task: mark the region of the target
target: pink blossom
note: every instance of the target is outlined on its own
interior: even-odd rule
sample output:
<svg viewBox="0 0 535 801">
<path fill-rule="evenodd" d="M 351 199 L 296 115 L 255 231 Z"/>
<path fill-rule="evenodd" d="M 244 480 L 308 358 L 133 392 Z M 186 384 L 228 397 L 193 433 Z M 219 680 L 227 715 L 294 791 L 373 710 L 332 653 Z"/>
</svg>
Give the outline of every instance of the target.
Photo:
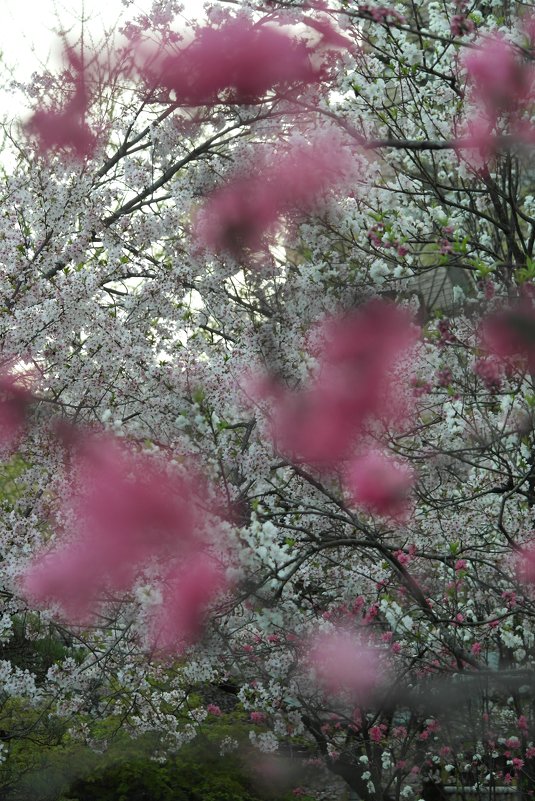
<svg viewBox="0 0 535 801">
<path fill-rule="evenodd" d="M 466 570 L 467 566 L 467 561 L 463 559 L 457 559 L 455 563 L 455 571 L 462 571 Z"/>
<path fill-rule="evenodd" d="M 257 724 L 261 724 L 265 722 L 265 717 L 264 713 L 258 711 L 254 711 L 250 713 L 250 719 L 252 723 Z"/>
<path fill-rule="evenodd" d="M 77 158 L 81 159 L 91 156 L 94 151 L 97 141 L 95 136 L 88 125 L 86 119 L 89 108 L 89 98 L 86 85 L 87 77 L 84 65 L 80 58 L 72 48 L 67 48 L 65 54 L 68 70 L 68 74 L 72 87 L 70 99 L 61 107 L 38 108 L 25 125 L 28 134 L 37 138 L 41 152 L 45 153 L 51 150 L 71 150 Z"/>
<path fill-rule="evenodd" d="M 387 6 L 377 6 L 366 3 L 358 5 L 358 12 L 364 16 L 369 17 L 375 21 L 375 22 L 386 23 L 390 21 L 394 23 L 402 23 L 406 20 L 401 13 Z"/>
<path fill-rule="evenodd" d="M 450 386 L 453 380 L 453 377 L 450 369 L 445 369 L 443 370 L 439 370 L 436 375 L 437 379 L 438 386 L 446 388 Z"/>
<path fill-rule="evenodd" d="M 484 321 L 481 330 L 482 347 L 499 359 L 505 362 L 513 360 L 521 364 L 524 363 L 531 372 L 535 373 L 535 307 L 530 297 L 521 299 L 516 305 L 490 316 Z"/>
<path fill-rule="evenodd" d="M 226 184 L 209 195 L 198 214 L 194 236 L 201 246 L 213 251 L 227 251 L 238 255 L 245 251 L 264 250 L 266 237 L 273 234 L 282 216 L 294 212 L 301 213 L 313 209 L 327 192 L 346 180 L 351 167 L 348 149 L 335 137 L 315 139 L 307 145 L 295 146 L 270 161 L 258 158 L 254 174 L 236 173 L 228 179 Z"/>
<path fill-rule="evenodd" d="M 486 166 L 491 159 L 496 155 L 498 148 L 495 130 L 497 120 L 477 111 L 467 119 L 463 120 L 458 131 L 458 135 L 455 145 L 458 156 L 470 164 L 474 169 L 479 171 Z"/>
<path fill-rule="evenodd" d="M 529 94 L 533 77 L 532 70 L 521 62 L 518 52 L 514 45 L 506 41 L 501 35 L 497 34 L 480 41 L 478 49 L 471 49 L 464 55 L 463 62 L 473 89 L 476 100 L 488 111 L 492 114 L 498 113 L 512 108 L 520 102 L 526 99 Z"/>
<path fill-rule="evenodd" d="M 363 645 L 359 638 L 346 631 L 339 631 L 331 633 L 321 633 L 315 636 L 310 642 L 307 649 L 306 658 L 307 665 L 313 669 L 317 682 L 323 690 L 330 694 L 335 694 L 347 692 L 364 700 L 373 692 L 379 682 L 379 665 L 377 652 L 370 648 Z"/>
<path fill-rule="evenodd" d="M 521 580 L 527 583 L 535 583 L 535 542 L 532 541 L 525 546 L 518 554 L 517 565 L 518 574 Z"/>
<path fill-rule="evenodd" d="M 414 474 L 409 466 L 377 451 L 371 451 L 353 459 L 350 463 L 347 471 L 346 486 L 350 492 L 354 503 L 368 512 L 398 520 L 405 520 L 409 511 L 408 494 L 414 483 Z"/>
<path fill-rule="evenodd" d="M 493 393 L 500 391 L 503 379 L 503 368 L 499 361 L 494 357 L 478 358 L 473 367 L 474 372 L 482 381 L 488 390 Z"/>
<path fill-rule="evenodd" d="M 139 569 L 154 558 L 167 559 L 197 547 L 194 537 L 196 525 L 201 522 L 194 502 L 199 486 L 193 470 L 187 478 L 169 474 L 154 460 L 124 447 L 109 437 L 82 436 L 77 446 L 71 467 L 71 492 L 63 501 L 62 516 L 69 521 L 69 526 L 54 549 L 37 557 L 26 572 L 23 581 L 25 592 L 39 603 L 55 602 L 62 606 L 66 614 L 76 619 L 87 615 L 105 590 L 123 591 L 131 585 Z"/>
<path fill-rule="evenodd" d="M 517 594 L 513 591 L 503 591 L 502 595 L 509 609 L 514 608 L 517 603 Z"/>
<path fill-rule="evenodd" d="M 403 551 L 399 550 L 394 553 L 395 558 L 397 559 L 400 564 L 405 565 L 409 563 L 410 563 L 411 559 L 410 555 L 409 555 Z"/>
<path fill-rule="evenodd" d="M 206 615 L 211 605 L 229 586 L 224 573 L 220 566 L 205 552 L 201 550 L 173 566 L 163 581 L 165 586 L 162 604 L 152 621 L 151 640 L 157 650 L 170 653 L 178 653 L 195 642 L 200 636 Z"/>
<path fill-rule="evenodd" d="M 474 643 L 471 647 L 471 653 L 475 656 L 479 656 L 481 652 L 482 648 L 481 644 L 479 643 Z"/>
<path fill-rule="evenodd" d="M 379 612 L 379 603 L 372 603 L 368 609 L 362 620 L 363 625 L 369 625 L 377 616 Z"/>
<path fill-rule="evenodd" d="M 497 125 L 504 116 L 510 123 L 512 135 L 522 141 L 531 142 L 535 134 L 534 127 L 528 119 L 522 119 L 521 114 L 528 109 L 529 101 L 533 98 L 534 80 L 534 67 L 522 58 L 517 47 L 503 38 L 499 33 L 477 42 L 479 46 L 465 54 L 463 61 L 467 73 L 472 103 L 475 109 L 471 118 L 463 122 L 463 132 L 458 142 L 458 150 L 465 159 L 464 149 L 475 150 L 477 170 L 484 165 L 497 152 Z"/>
<path fill-rule="evenodd" d="M 24 431 L 28 411 L 33 399 L 31 392 L 27 386 L 28 376 L 15 374 L 6 370 L 0 373 L 0 455 L 5 455 L 13 451 L 17 446 Z"/>
<path fill-rule="evenodd" d="M 381 724 L 376 726 L 372 726 L 369 730 L 369 734 L 370 738 L 373 742 L 378 743 L 383 739 L 385 732 L 387 728 L 385 724 Z"/>
<path fill-rule="evenodd" d="M 256 25 L 243 18 L 229 20 L 219 27 L 207 26 L 199 29 L 193 41 L 180 49 L 161 46 L 157 52 L 144 57 L 141 73 L 150 84 L 164 87 L 175 92 L 178 102 L 201 105 L 217 102 L 222 92 L 227 90 L 229 102 L 252 103 L 271 89 L 314 83 L 320 80 L 322 72 L 313 68 L 310 59 L 311 52 L 303 41 L 296 41 L 273 25 Z"/>
<path fill-rule="evenodd" d="M 352 719 L 351 728 L 355 731 L 361 730 L 362 726 L 362 715 L 361 711 L 359 707 L 355 707 L 352 714 Z"/>
<path fill-rule="evenodd" d="M 472 33 L 475 29 L 475 23 L 470 18 L 463 14 L 456 14 L 451 18 L 450 28 L 452 35 L 457 37 Z"/>
<path fill-rule="evenodd" d="M 78 109 L 76 103 L 70 103 L 61 111 L 57 111 L 40 109 L 36 111 L 26 125 L 26 129 L 30 135 L 35 135 L 38 139 L 41 152 L 46 152 L 56 149 L 71 149 L 80 160 L 89 156 L 94 152 L 96 140 L 94 135 Z"/>
<path fill-rule="evenodd" d="M 285 392 L 275 384 L 270 393 L 274 399 L 273 430 L 281 450 L 293 458 L 327 467 L 335 465 L 349 456 L 354 449 L 356 439 L 367 423 L 378 418 L 399 426 L 407 412 L 395 390 L 401 388 L 389 376 L 393 366 L 408 350 L 416 340 L 416 330 L 406 313 L 391 304 L 376 301 L 367 304 L 354 313 L 327 321 L 322 328 L 325 343 L 319 355 L 319 367 L 316 377 L 308 387 L 296 393 Z"/>
<path fill-rule="evenodd" d="M 518 728 L 524 733 L 527 733 L 528 729 L 528 724 L 527 719 L 525 715 L 520 715 L 517 721 Z"/>
<path fill-rule="evenodd" d="M 516 749 L 520 747 L 520 741 L 518 737 L 514 736 L 511 737 L 507 739 L 505 744 L 508 748 L 512 749 Z"/>
<path fill-rule="evenodd" d="M 222 712 L 219 706 L 213 704 L 209 704 L 207 707 L 207 713 L 217 717 L 221 716 Z"/>
<path fill-rule="evenodd" d="M 452 333 L 450 329 L 450 323 L 447 319 L 442 319 L 438 322 L 437 327 L 440 337 L 439 341 L 439 345 L 443 346 L 447 344 L 451 343 L 455 341 L 455 337 Z"/>
</svg>

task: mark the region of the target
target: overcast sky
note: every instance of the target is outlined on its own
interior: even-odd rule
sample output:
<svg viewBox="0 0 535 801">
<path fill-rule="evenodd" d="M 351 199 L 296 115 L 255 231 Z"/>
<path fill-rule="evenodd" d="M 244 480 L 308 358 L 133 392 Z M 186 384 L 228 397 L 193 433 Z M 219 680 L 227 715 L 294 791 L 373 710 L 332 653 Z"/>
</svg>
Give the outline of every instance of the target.
<svg viewBox="0 0 535 801">
<path fill-rule="evenodd" d="M 57 64 L 60 50 L 54 30 L 61 28 L 79 27 L 81 17 L 85 15 L 88 29 L 99 37 L 103 29 L 112 27 L 121 16 L 131 18 L 138 12 L 146 12 L 152 5 L 152 0 L 136 0 L 126 11 L 121 0 L 0 0 L 0 48 L 5 64 L 14 70 L 14 77 L 18 80 L 28 80 L 34 71 L 39 71 L 40 64 L 46 63 Z M 12 94 L 0 91 L 0 114 L 24 115 L 24 109 Z M 200 15 L 202 11 L 202 0 L 189 0 L 183 3 L 186 7 L 188 16 Z"/>
</svg>

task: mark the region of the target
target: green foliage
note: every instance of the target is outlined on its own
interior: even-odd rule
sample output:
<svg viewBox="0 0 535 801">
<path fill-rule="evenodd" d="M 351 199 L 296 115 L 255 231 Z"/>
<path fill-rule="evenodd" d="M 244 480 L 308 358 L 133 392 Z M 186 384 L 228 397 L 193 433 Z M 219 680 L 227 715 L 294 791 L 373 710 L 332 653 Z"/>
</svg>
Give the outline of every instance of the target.
<svg viewBox="0 0 535 801">
<path fill-rule="evenodd" d="M 516 277 L 519 284 L 528 283 L 532 282 L 535 278 L 535 260 L 526 257 L 526 265 L 522 268 L 518 268 L 515 272 Z"/>
<path fill-rule="evenodd" d="M 18 738 L 11 744 L 7 761 L 0 768 L 0 798 L 6 801 L 97 801 L 291 801 L 294 797 L 290 790 L 272 794 L 256 786 L 249 763 L 258 755 L 252 753 L 248 741 L 248 724 L 239 708 L 229 714 L 211 718 L 203 725 L 197 738 L 161 764 L 153 758 L 159 744 L 156 734 L 132 739 L 120 731 L 120 722 L 112 718 L 101 720 L 93 734 L 99 739 L 112 738 L 106 754 L 100 754 L 69 739 L 64 722 L 49 721 L 49 737 L 37 737 L 39 727 L 34 728 L 39 716 L 39 712 L 18 708 L 11 711 L 25 723 L 32 735 L 29 739 Z M 230 737 L 239 744 L 237 751 L 220 755 L 220 743 L 224 737 Z M 42 724 L 46 721 L 46 715 L 41 715 Z"/>
<path fill-rule="evenodd" d="M 9 460 L 0 463 L 0 503 L 7 509 L 11 509 L 16 501 L 22 493 L 20 483 L 23 476 L 28 467 L 27 463 L 17 454 Z"/>
<path fill-rule="evenodd" d="M 222 756 L 204 737 L 180 750 L 177 756 L 160 764 L 143 755 L 123 761 L 117 759 L 110 761 L 105 760 L 92 774 L 73 783 L 61 801 L 263 801 L 263 797 L 255 791 L 239 757 L 233 754 Z"/>
<path fill-rule="evenodd" d="M 27 613 L 13 617 L 13 626 L 10 638 L 6 642 L 0 643 L 0 659 L 7 660 L 20 669 L 30 671 L 39 679 L 43 679 L 49 668 L 54 664 L 62 661 L 68 656 L 76 657 L 76 653 L 67 643 L 52 624 L 42 624 L 39 615 L 35 613 Z M 27 636 L 30 629 L 34 634 Z"/>
</svg>

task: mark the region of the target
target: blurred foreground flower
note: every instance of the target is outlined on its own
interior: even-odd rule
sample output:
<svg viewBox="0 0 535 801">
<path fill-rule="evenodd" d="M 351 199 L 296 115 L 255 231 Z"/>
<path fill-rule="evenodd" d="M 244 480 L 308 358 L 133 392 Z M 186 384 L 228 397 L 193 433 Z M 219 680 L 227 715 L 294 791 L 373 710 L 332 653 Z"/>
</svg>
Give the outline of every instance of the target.
<svg viewBox="0 0 535 801">
<path fill-rule="evenodd" d="M 87 123 L 86 119 L 89 108 L 89 96 L 87 90 L 87 79 L 86 68 L 73 48 L 66 48 L 65 55 L 67 72 L 71 86 L 70 92 L 71 97 L 64 105 L 38 108 L 24 126 L 30 136 L 36 137 L 41 154 L 53 150 L 71 151 L 79 160 L 92 155 L 97 143 L 97 138 Z"/>
<path fill-rule="evenodd" d="M 219 27 L 207 26 L 199 29 L 192 42 L 169 52 L 170 48 L 159 48 L 156 53 L 149 53 L 139 71 L 148 83 L 166 88 L 175 92 L 177 102 L 198 105 L 216 103 L 224 90 L 228 93 L 227 101 L 239 103 L 253 103 L 271 89 L 318 82 L 322 76 L 320 71 L 312 67 L 309 50 L 303 41 L 297 41 L 273 25 L 254 25 L 249 21 L 242 18 L 230 20 Z"/>
<path fill-rule="evenodd" d="M 516 560 L 517 574 L 520 580 L 521 581 L 528 584 L 535 584 L 535 541 L 531 541 L 518 551 L 516 555 Z"/>
<path fill-rule="evenodd" d="M 318 357 L 318 371 L 310 386 L 293 394 L 276 385 L 266 386 L 263 393 L 274 401 L 273 432 L 281 451 L 292 458 L 326 467 L 334 467 L 353 453 L 356 439 L 372 421 L 379 419 L 396 427 L 400 426 L 409 414 L 407 399 L 403 395 L 403 381 L 393 375 L 393 369 L 417 341 L 419 331 L 406 311 L 392 304 L 381 301 L 371 301 L 354 312 L 326 322 L 323 328 L 325 343 Z"/>
<path fill-rule="evenodd" d="M 30 389 L 26 386 L 28 375 L 18 375 L 5 368 L 0 374 L 0 456 L 9 455 L 17 446 L 24 431 L 29 408 L 34 399 Z"/>
<path fill-rule="evenodd" d="M 474 110 L 461 121 L 457 150 L 463 158 L 474 161 L 474 166 L 482 168 L 499 150 L 498 141 L 503 133 L 507 133 L 516 141 L 531 144 L 535 141 L 535 129 L 531 120 L 531 105 L 535 97 L 535 70 L 533 64 L 523 57 L 519 48 L 499 33 L 479 39 L 476 48 L 469 50 L 461 60 L 467 74 L 470 103 Z M 508 122 L 508 130 L 504 131 L 503 123 Z"/>
<path fill-rule="evenodd" d="M 380 669 L 378 652 L 364 645 L 356 635 L 346 631 L 330 632 L 320 633 L 311 640 L 307 649 L 305 662 L 312 671 L 316 681 L 321 688 L 330 695 L 349 693 L 354 699 L 367 700 L 380 683 Z"/>
<path fill-rule="evenodd" d="M 26 571 L 22 582 L 24 593 L 40 605 L 58 603 L 68 618 L 76 622 L 86 621 L 106 593 L 123 592 L 130 588 L 141 570 L 153 564 L 166 564 L 168 590 L 161 613 L 165 626 L 158 636 L 167 645 L 179 632 L 190 642 L 199 632 L 202 606 L 222 580 L 215 566 L 206 561 L 200 533 L 203 529 L 205 512 L 200 510 L 202 483 L 196 472 L 190 468 L 187 476 L 174 474 L 150 456 L 137 453 L 108 437 L 84 436 L 78 446 L 70 471 L 70 496 L 62 503 L 61 516 L 66 522 L 61 540 L 55 548 L 37 557 Z M 168 561 L 175 562 L 169 571 Z"/>
<path fill-rule="evenodd" d="M 334 190 L 349 178 L 352 171 L 352 158 L 349 150 L 339 138 L 322 136 L 304 144 L 294 145 L 286 153 L 278 154 L 270 161 L 258 159 L 254 174 L 236 173 L 228 179 L 227 183 L 210 194 L 198 214 L 195 237 L 199 245 L 215 252 L 224 251 L 239 255 L 244 251 L 257 251 L 265 249 L 267 236 L 274 234 L 281 218 L 285 215 L 296 213 L 301 214 L 316 208 L 330 190 Z"/>
<path fill-rule="evenodd" d="M 169 571 L 164 580 L 165 587 L 162 605 L 157 611 L 152 621 L 150 639 L 156 650 L 166 653 L 179 653 L 186 647 L 194 643 L 201 634 L 204 620 L 211 604 L 222 593 L 230 587 L 222 568 L 202 549 L 177 564 Z"/>
<path fill-rule="evenodd" d="M 289 95 L 321 82 L 325 77 L 330 51 L 351 47 L 350 40 L 338 33 L 327 19 L 308 19 L 305 24 L 316 32 L 314 43 L 289 34 L 287 29 L 272 19 L 269 24 L 255 24 L 241 17 L 228 20 L 219 26 L 209 25 L 198 28 L 192 42 L 171 45 L 169 39 L 155 47 L 147 42 L 109 51 L 107 62 L 102 62 L 102 51 L 84 49 L 83 57 L 72 47 L 65 47 L 64 83 L 59 87 L 63 94 L 68 90 L 68 99 L 56 98 L 36 110 L 25 126 L 27 133 L 36 138 L 42 154 L 54 150 L 68 151 L 81 160 L 94 154 L 98 139 L 87 123 L 90 101 L 88 86 L 102 87 L 108 81 L 112 84 L 120 73 L 124 80 L 141 79 L 151 90 L 163 89 L 174 93 L 173 103 L 192 106 L 209 105 L 220 103 L 251 104 L 260 103 L 268 92 L 283 91 Z"/>
<path fill-rule="evenodd" d="M 354 503 L 371 514 L 383 516 L 402 522 L 406 519 L 410 510 L 409 493 L 414 483 L 414 474 L 409 465 L 401 462 L 386 454 L 374 450 L 356 457 L 349 463 L 345 482 Z"/>
<path fill-rule="evenodd" d="M 535 375 L 535 307 L 531 298 L 524 298 L 514 306 L 489 316 L 484 322 L 481 331 L 481 342 L 483 349 L 504 362 L 505 367 L 511 369 L 515 367 L 527 368 L 531 373 Z"/>
</svg>

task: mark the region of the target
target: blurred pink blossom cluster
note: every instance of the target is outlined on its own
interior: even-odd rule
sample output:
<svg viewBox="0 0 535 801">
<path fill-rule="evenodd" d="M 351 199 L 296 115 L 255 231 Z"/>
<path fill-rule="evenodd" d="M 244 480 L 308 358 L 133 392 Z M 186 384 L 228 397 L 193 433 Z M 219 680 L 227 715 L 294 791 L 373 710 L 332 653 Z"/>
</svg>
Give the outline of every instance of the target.
<svg viewBox="0 0 535 801">
<path fill-rule="evenodd" d="M 485 319 L 481 329 L 481 344 L 484 351 L 488 353 L 496 369 L 501 368 L 504 372 L 509 373 L 515 368 L 526 369 L 533 375 L 535 374 L 535 305 L 532 298 L 527 295 L 508 308 L 490 315 Z"/>
<path fill-rule="evenodd" d="M 221 93 L 227 90 L 229 102 L 253 103 L 274 87 L 286 87 L 316 82 L 321 79 L 321 73 L 312 67 L 309 50 L 304 41 L 295 40 L 275 25 L 255 25 L 250 21 L 243 18 L 230 19 L 219 27 L 208 26 L 200 28 L 192 42 L 171 52 L 160 49 L 141 66 L 141 74 L 149 83 L 174 91 L 178 102 L 202 105 L 217 102 Z"/>
<path fill-rule="evenodd" d="M 484 166 L 497 151 L 497 139 L 503 134 L 509 134 L 514 140 L 532 144 L 535 140 L 535 128 L 530 121 L 530 114 L 535 96 L 535 69 L 533 63 L 525 59 L 519 48 L 500 34 L 496 34 L 478 40 L 476 49 L 471 49 L 461 60 L 467 74 L 469 97 L 471 102 L 472 112 L 470 117 L 465 116 L 461 122 L 458 151 L 467 159 L 467 151 L 475 155 L 474 163 Z"/>
<path fill-rule="evenodd" d="M 406 518 L 410 510 L 409 497 L 414 481 L 414 472 L 409 465 L 386 454 L 378 451 L 371 451 L 353 459 L 349 464 L 346 481 L 352 495 L 353 502 L 371 513 L 392 518 L 400 522 Z"/>
<path fill-rule="evenodd" d="M 363 644 L 358 636 L 349 631 L 338 630 L 336 631 L 319 633 L 308 642 L 305 651 L 305 664 L 312 671 L 316 682 L 323 691 L 331 695 L 347 693 L 360 702 L 367 700 L 377 687 L 379 682 L 379 655 L 378 651 Z"/>
<path fill-rule="evenodd" d="M 18 374 L 7 366 L 0 373 L 0 455 L 5 456 L 11 453 L 17 446 L 24 432 L 28 413 L 34 397 L 28 385 L 29 374 Z"/>
<path fill-rule="evenodd" d="M 259 157 L 254 174 L 235 173 L 222 187 L 217 189 L 207 198 L 198 215 L 195 234 L 200 245 L 214 251 L 226 251 L 239 255 L 243 250 L 254 251 L 264 250 L 266 242 L 266 235 L 273 234 L 282 216 L 297 212 L 301 214 L 316 208 L 327 193 L 349 179 L 351 172 L 352 155 L 338 136 L 323 136 L 291 147 L 283 154 L 274 154 L 269 162 Z"/>
<path fill-rule="evenodd" d="M 398 11 L 390 7 L 382 5 L 373 5 L 366 3 L 362 4 L 359 4 L 357 8 L 359 14 L 370 18 L 376 22 L 383 23 L 401 23 L 405 22 L 405 17 Z"/>
<path fill-rule="evenodd" d="M 39 150 L 43 153 L 58 150 L 69 150 L 80 160 L 92 155 L 97 143 L 97 138 L 86 121 L 90 106 L 90 98 L 87 87 L 88 77 L 87 69 L 73 48 L 66 48 L 65 58 L 71 89 L 70 98 L 60 107 L 54 106 L 38 108 L 26 124 L 26 129 L 29 134 L 37 139 Z"/>
<path fill-rule="evenodd" d="M 40 604 L 58 603 L 69 620 L 82 623 L 87 621 L 101 601 L 117 593 L 123 593 L 131 587 L 142 569 L 157 562 L 163 575 L 163 601 L 152 622 L 152 644 L 163 650 L 190 643 L 199 635 L 205 609 L 226 586 L 223 572 L 210 555 L 200 535 L 204 520 L 198 501 L 203 485 L 195 471 L 189 470 L 187 476 L 173 474 L 150 456 L 137 453 L 108 437 L 79 436 L 69 473 L 69 495 L 62 502 L 61 518 L 66 521 L 59 543 L 35 558 L 23 577 L 22 584 L 25 594 Z"/>
<path fill-rule="evenodd" d="M 405 518 L 407 511 L 407 498 L 415 476 L 400 460 L 396 460 L 376 446 L 366 446 L 366 438 L 374 424 L 402 427 L 409 415 L 407 400 L 402 380 L 394 375 L 394 369 L 418 340 L 418 330 L 407 312 L 393 304 L 381 301 L 371 301 L 350 314 L 329 320 L 323 327 L 325 344 L 321 350 L 316 376 L 309 386 L 299 391 L 290 392 L 276 382 L 268 382 L 257 391 L 273 401 L 273 435 L 280 450 L 295 462 L 306 462 L 322 469 L 342 468 L 346 488 L 354 503 L 369 512 L 399 519 Z"/>
<path fill-rule="evenodd" d="M 92 102 L 90 86 L 99 87 L 103 80 L 114 80 L 122 70 L 124 80 L 132 78 L 140 79 L 150 87 L 174 92 L 177 105 L 208 105 L 218 102 L 252 104 L 259 102 L 269 91 L 302 89 L 309 85 L 318 84 L 325 76 L 325 53 L 349 45 L 349 41 L 336 32 L 326 19 L 307 19 L 306 24 L 320 34 L 313 45 L 290 35 L 286 29 L 274 20 L 267 24 L 255 24 L 244 18 L 233 18 L 218 26 L 209 25 L 198 28 L 192 41 L 178 45 L 167 42 L 155 48 L 153 44 L 137 42 L 124 51 L 110 52 L 107 63 L 101 63 L 98 53 L 88 53 L 84 62 L 73 47 L 66 47 L 64 57 L 70 95 L 64 102 L 55 101 L 37 108 L 26 124 L 27 133 L 36 138 L 42 153 L 59 150 L 70 152 L 79 159 L 92 157 L 98 144 L 98 137 L 87 122 Z M 129 64 L 128 68 L 122 68 L 119 64 Z"/>
<path fill-rule="evenodd" d="M 456 14 L 451 17 L 450 29 L 453 36 L 459 37 L 474 32 L 476 25 L 469 15 L 470 7 L 468 0 L 456 0 Z"/>
<path fill-rule="evenodd" d="M 520 580 L 528 584 L 535 584 L 535 541 L 531 540 L 521 549 L 517 553 L 517 559 L 516 563 L 518 575 Z"/>
</svg>

